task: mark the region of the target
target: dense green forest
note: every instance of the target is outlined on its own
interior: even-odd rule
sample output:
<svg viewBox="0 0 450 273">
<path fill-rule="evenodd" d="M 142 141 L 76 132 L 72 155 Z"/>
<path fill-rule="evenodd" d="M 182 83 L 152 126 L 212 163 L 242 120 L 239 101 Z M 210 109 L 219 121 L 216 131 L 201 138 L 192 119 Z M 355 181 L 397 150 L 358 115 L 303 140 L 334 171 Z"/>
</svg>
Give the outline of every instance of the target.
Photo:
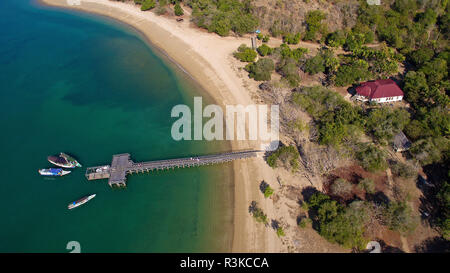
<svg viewBox="0 0 450 273">
<path fill-rule="evenodd" d="M 450 223 L 450 192 L 448 184 L 449 173 L 450 129 L 449 101 L 448 92 L 450 83 L 448 78 L 449 62 L 449 7 L 447 1 L 396 0 L 381 6 L 369 5 L 364 1 L 360 1 L 355 26 L 327 33 L 327 27 L 322 21 L 327 15 L 319 11 L 309 12 L 303 22 L 307 27 L 305 33 L 274 33 L 282 36 L 284 44 L 276 48 L 271 48 L 264 44 L 255 51 L 260 55 L 256 62 L 251 61 L 246 67 L 250 77 L 259 81 L 270 81 L 273 70 L 282 76 L 281 82 L 292 88 L 301 86 L 300 69 L 311 75 L 323 73 L 326 79 L 325 85 L 329 87 L 352 87 L 363 81 L 384 78 L 394 78 L 406 94 L 404 98 L 409 104 L 409 108 L 400 108 L 382 107 L 374 105 L 363 108 L 345 101 L 340 95 L 322 86 L 296 88 L 291 100 L 313 118 L 318 131 L 318 143 L 339 148 L 351 147 L 354 156 L 366 170 L 373 171 L 386 169 L 388 165 L 384 148 L 391 144 L 393 136 L 402 130 L 413 143 L 409 152 L 415 161 L 428 170 L 435 168 L 446 170 L 435 183 L 436 189 L 433 194 L 438 210 L 434 224 L 441 231 L 445 238 L 449 239 Z M 334 241 L 353 247 L 359 244 L 359 230 L 354 230 L 345 235 L 351 242 L 346 239 L 336 239 L 343 234 L 330 235 L 321 230 L 321 234 Z M 281 148 L 267 159 L 270 166 L 276 167 L 278 156 L 284 161 L 291 162 L 296 159 L 290 146 Z M 298 44 L 301 40 L 318 42 L 323 46 L 316 55 L 307 57 L 308 50 L 301 48 L 291 49 L 290 45 Z M 392 170 L 407 176 L 413 173 L 410 167 L 398 164 L 390 166 Z M 373 144 L 359 143 L 358 139 L 362 133 L 372 137 Z M 343 215 L 335 219 L 341 224 L 345 219 L 345 207 L 335 209 Z M 398 204 L 397 208 L 392 208 L 392 212 L 407 211 L 403 204 Z M 335 54 L 338 49 L 346 50 L 344 54 Z"/>
<path fill-rule="evenodd" d="M 192 20 L 197 26 L 208 29 L 208 31 L 217 33 L 222 36 L 227 36 L 232 31 L 237 34 L 241 35 L 246 33 L 253 32 L 256 30 L 258 23 L 254 16 L 251 13 L 252 9 L 251 0 L 186 0 L 185 3 L 192 8 Z"/>
<path fill-rule="evenodd" d="M 409 138 L 415 142 L 411 152 L 424 165 L 442 162 L 447 162 L 449 149 L 450 117 L 448 113 L 449 98 L 448 91 L 450 83 L 448 79 L 449 53 L 448 39 L 449 35 L 449 9 L 447 1 L 430 1 L 396 0 L 389 6 L 368 5 L 365 1 L 360 1 L 357 22 L 352 28 L 326 33 L 327 27 L 321 23 L 325 15 L 319 11 L 309 12 L 304 22 L 308 27 L 305 33 L 283 33 L 284 44 L 277 48 L 271 48 L 264 44 L 257 49 L 260 57 L 256 63 L 248 65 L 246 69 L 254 79 L 263 81 L 270 80 L 270 75 L 273 69 L 271 62 L 261 60 L 267 58 L 273 60 L 276 70 L 291 87 L 298 87 L 301 81 L 298 75 L 299 68 L 310 74 L 325 73 L 328 86 L 351 86 L 363 81 L 398 76 L 400 63 L 404 65 L 406 71 L 398 78 L 405 93 L 405 99 L 411 104 L 410 121 L 396 129 L 403 129 Z M 345 121 L 334 123 L 319 117 L 318 120 L 322 131 L 326 128 L 334 133 L 328 137 L 326 133 L 321 134 L 320 143 L 329 144 L 328 138 L 338 143 L 346 135 L 342 127 Z M 309 58 L 305 57 L 306 49 L 298 48 L 292 51 L 287 44 L 297 44 L 301 36 L 303 40 L 314 40 L 314 36 L 323 36 L 320 40 L 324 45 L 317 55 Z M 392 133 L 372 131 L 378 140 L 382 137 L 387 141 L 392 137 Z M 335 55 L 335 48 L 342 48 L 346 50 L 347 54 Z M 366 44 L 376 42 L 382 45 L 376 48 L 366 46 Z"/>
<path fill-rule="evenodd" d="M 417 224 L 417 220 L 411 214 L 411 209 L 407 206 L 405 202 L 394 202 L 381 206 L 375 206 L 370 202 L 357 200 L 353 201 L 347 205 L 339 203 L 323 193 L 318 192 L 311 196 L 306 204 L 310 210 L 314 211 L 313 221 L 319 233 L 328 240 L 332 242 L 338 243 L 346 247 L 360 250 L 364 249 L 368 241 L 363 235 L 366 227 L 372 224 L 374 219 L 382 219 L 382 222 L 391 229 L 403 233 L 407 233 L 414 229 Z M 342 179 L 343 183 L 349 183 Z M 341 186 L 341 190 L 345 187 Z"/>
<path fill-rule="evenodd" d="M 157 14 L 165 14 L 169 4 L 174 4 L 173 8 L 175 16 L 180 16 L 184 14 L 184 12 L 180 4 L 182 2 L 192 9 L 192 13 L 191 20 L 199 27 L 204 28 L 211 32 L 214 32 L 222 36 L 227 36 L 233 33 L 240 35 L 247 33 L 254 32 L 258 25 L 258 21 L 252 14 L 252 0 L 133 0 L 136 5 L 141 5 L 141 10 L 144 11 L 150 10 L 155 8 Z M 126 1 L 124 0 L 113 0 L 116 1 Z"/>
<path fill-rule="evenodd" d="M 448 75 L 450 60 L 449 35 L 450 17 L 448 0 L 392 0 L 382 1 L 382 5 L 370 5 L 364 0 L 347 2 L 357 14 L 351 14 L 353 22 L 340 29 L 329 31 L 328 21 L 330 14 L 319 10 L 309 11 L 293 23 L 300 25 L 293 34 L 283 30 L 278 19 L 257 37 L 263 44 L 254 50 L 242 44 L 233 56 L 243 62 L 250 78 L 259 81 L 271 81 L 274 72 L 281 76 L 280 85 L 293 89 L 292 103 L 306 112 L 312 117 L 318 133 L 317 144 L 333 146 L 339 150 L 350 149 L 353 157 L 368 171 L 385 170 L 388 166 L 399 176 L 410 177 L 414 172 L 409 165 L 396 164 L 388 165 L 385 151 L 390 145 L 395 134 L 402 130 L 413 143 L 409 152 L 414 162 L 429 170 L 440 170 L 439 181 L 433 181 L 436 187 L 432 194 L 437 208 L 433 225 L 439 229 L 446 239 L 450 239 L 450 214 L 449 157 L 450 147 L 449 80 Z M 177 16 L 183 13 L 179 2 L 192 9 L 191 21 L 199 27 L 223 36 L 253 33 L 263 22 L 258 22 L 253 0 L 185 0 L 181 1 L 153 0 L 133 0 L 144 10 L 154 9 L 156 13 L 163 14 L 171 3 Z M 371 204 L 358 201 L 348 204 L 339 204 L 325 196 L 317 195 L 310 203 L 310 207 L 318 212 L 317 225 L 319 233 L 329 240 L 350 247 L 361 247 L 363 242 L 362 234 L 367 218 L 360 212 L 372 209 Z M 342 96 L 330 89 L 336 87 L 353 88 L 361 82 L 382 78 L 394 78 L 404 92 L 410 107 L 400 108 L 372 105 L 364 107 L 347 102 Z M 403 232 L 414 229 L 409 210 L 404 203 L 394 203 L 381 209 L 385 223 L 395 230 Z M 294 146 L 284 146 L 268 157 L 269 166 L 276 167 L 281 163 L 294 170 L 299 167 L 298 152 Z M 301 71 L 309 75 L 319 75 L 324 78 L 323 86 L 302 87 Z M 310 55 L 307 49 L 296 46 L 301 41 L 317 42 L 321 47 L 315 55 Z M 281 37 L 284 43 L 273 49 L 267 43 L 271 37 Z M 371 185 L 367 180 L 360 183 L 363 189 L 370 191 Z M 368 136 L 372 143 L 361 143 L 360 135 Z M 276 7 L 282 11 L 284 1 L 277 1 Z M 340 1 L 327 1 L 332 4 Z"/>
</svg>

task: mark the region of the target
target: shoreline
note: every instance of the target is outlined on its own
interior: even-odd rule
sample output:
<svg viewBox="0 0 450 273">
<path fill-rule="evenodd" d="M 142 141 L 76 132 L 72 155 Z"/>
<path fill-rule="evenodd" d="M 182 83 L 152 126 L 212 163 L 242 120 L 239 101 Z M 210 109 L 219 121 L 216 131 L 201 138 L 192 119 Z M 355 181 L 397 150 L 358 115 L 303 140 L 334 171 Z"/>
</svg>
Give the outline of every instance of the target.
<svg viewBox="0 0 450 273">
<path fill-rule="evenodd" d="M 177 22 L 172 18 L 159 16 L 150 11 L 143 12 L 137 7 L 129 3 L 115 2 L 107 0 L 81 0 L 81 6 L 69 6 L 66 0 L 38 0 L 38 4 L 65 8 L 105 16 L 125 24 L 137 30 L 151 47 L 158 50 L 183 71 L 197 84 L 219 105 L 236 104 L 248 105 L 254 103 L 250 96 L 249 92 L 230 65 L 231 54 L 242 43 L 249 44 L 250 38 L 223 37 L 190 27 L 190 20 L 186 19 L 182 22 Z M 267 167 L 262 159 L 253 159 L 242 161 L 235 161 L 232 166 L 234 174 L 233 181 L 234 192 L 233 197 L 233 219 L 231 235 L 231 252 L 277 252 L 281 248 L 274 240 L 274 236 L 268 236 L 266 229 L 256 226 L 252 218 L 248 213 L 248 206 L 252 200 L 261 201 L 257 184 L 252 185 L 252 181 L 256 178 L 267 177 L 262 174 Z M 229 141 L 232 150 L 248 149 L 255 145 L 247 141 Z"/>
</svg>

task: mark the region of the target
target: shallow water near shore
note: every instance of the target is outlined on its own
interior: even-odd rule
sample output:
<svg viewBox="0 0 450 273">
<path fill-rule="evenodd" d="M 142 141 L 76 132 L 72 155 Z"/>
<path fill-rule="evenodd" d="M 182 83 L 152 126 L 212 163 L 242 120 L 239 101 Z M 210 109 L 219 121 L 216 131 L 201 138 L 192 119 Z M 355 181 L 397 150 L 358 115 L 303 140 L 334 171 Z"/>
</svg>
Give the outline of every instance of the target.
<svg viewBox="0 0 450 273">
<path fill-rule="evenodd" d="M 172 107 L 178 104 L 193 105 L 193 96 L 202 94 L 204 103 L 213 102 L 174 65 L 148 46 L 136 31 L 122 24 L 103 17 L 55 8 L 43 7 L 31 0 L 0 0 L 0 126 L 2 130 L 0 146 L 3 155 L 0 160 L 1 171 L 0 214 L 0 252 L 70 252 L 65 247 L 70 240 L 80 242 L 82 252 L 208 252 L 229 251 L 231 247 L 233 202 L 232 168 L 230 164 L 187 169 L 180 169 L 129 176 L 127 189 L 110 189 L 106 180 L 87 181 L 84 176 L 85 167 L 110 163 L 113 154 L 130 153 L 135 162 L 229 151 L 227 144 L 202 141 L 176 142 L 171 138 L 170 131 L 174 118 L 169 117 Z M 57 178 L 41 178 L 36 170 L 50 166 L 45 157 L 64 151 L 76 157 L 83 165 L 68 176 Z M 79 208 L 68 210 L 67 203 L 96 192 L 97 197 Z"/>
</svg>

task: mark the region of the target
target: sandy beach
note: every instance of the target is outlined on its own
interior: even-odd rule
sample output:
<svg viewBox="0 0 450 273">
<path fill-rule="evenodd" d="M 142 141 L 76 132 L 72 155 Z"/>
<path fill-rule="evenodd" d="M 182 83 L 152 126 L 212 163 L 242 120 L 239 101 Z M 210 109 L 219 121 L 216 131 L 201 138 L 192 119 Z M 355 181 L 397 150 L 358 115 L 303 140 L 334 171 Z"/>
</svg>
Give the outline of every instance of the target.
<svg viewBox="0 0 450 273">
<path fill-rule="evenodd" d="M 107 0 L 81 0 L 81 5 L 72 6 L 67 4 L 67 0 L 41 0 L 45 4 L 84 11 L 107 16 L 126 23 L 140 31 L 148 40 L 152 46 L 155 46 L 164 52 L 172 61 L 178 65 L 209 93 L 216 102 L 221 105 L 232 105 L 239 104 L 246 105 L 258 103 L 252 97 L 251 92 L 245 80 L 235 71 L 236 65 L 232 53 L 243 43 L 250 45 L 250 37 L 222 37 L 194 27 L 189 21 L 189 15 L 185 15 L 185 21 L 177 22 L 172 18 L 157 15 L 152 12 L 143 12 L 136 6 L 131 3 L 114 2 Z M 254 221 L 248 211 L 251 201 L 257 201 L 259 205 L 270 216 L 274 209 L 272 203 L 264 202 L 263 197 L 259 189 L 259 184 L 262 180 L 277 181 L 274 173 L 261 157 L 249 160 L 233 162 L 235 187 L 234 204 L 234 224 L 232 248 L 231 252 L 278 252 L 283 251 L 282 242 L 273 231 Z M 233 150 L 249 149 L 260 149 L 259 143 L 242 141 L 231 141 Z"/>
</svg>

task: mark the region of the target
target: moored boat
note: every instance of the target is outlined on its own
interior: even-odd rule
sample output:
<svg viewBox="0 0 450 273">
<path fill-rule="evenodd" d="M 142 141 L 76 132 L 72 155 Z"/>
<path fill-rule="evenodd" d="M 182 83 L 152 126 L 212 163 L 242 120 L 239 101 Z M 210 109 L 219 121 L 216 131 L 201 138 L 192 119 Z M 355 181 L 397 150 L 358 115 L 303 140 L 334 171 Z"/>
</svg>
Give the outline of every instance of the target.
<svg viewBox="0 0 450 273">
<path fill-rule="evenodd" d="M 92 199 L 97 195 L 95 194 L 91 194 L 93 195 L 86 196 L 80 199 L 73 202 L 68 205 L 68 209 L 72 209 L 82 205 L 86 203 Z"/>
<path fill-rule="evenodd" d="M 68 174 L 72 172 L 71 171 L 67 171 L 62 169 L 63 168 L 50 168 L 48 169 L 39 169 L 38 172 L 43 176 L 63 176 Z"/>
<path fill-rule="evenodd" d="M 74 158 L 64 153 L 60 153 L 60 157 L 62 157 L 68 162 L 76 167 L 82 167 L 82 165 Z"/>
<path fill-rule="evenodd" d="M 48 158 L 47 158 L 49 162 L 57 166 L 65 168 L 75 168 L 75 165 L 74 165 L 68 161 L 68 160 L 61 156 L 48 156 Z"/>
<path fill-rule="evenodd" d="M 109 167 L 110 166 L 102 166 L 104 167 L 100 167 L 95 170 L 97 173 L 100 173 L 108 171 Z"/>
</svg>

